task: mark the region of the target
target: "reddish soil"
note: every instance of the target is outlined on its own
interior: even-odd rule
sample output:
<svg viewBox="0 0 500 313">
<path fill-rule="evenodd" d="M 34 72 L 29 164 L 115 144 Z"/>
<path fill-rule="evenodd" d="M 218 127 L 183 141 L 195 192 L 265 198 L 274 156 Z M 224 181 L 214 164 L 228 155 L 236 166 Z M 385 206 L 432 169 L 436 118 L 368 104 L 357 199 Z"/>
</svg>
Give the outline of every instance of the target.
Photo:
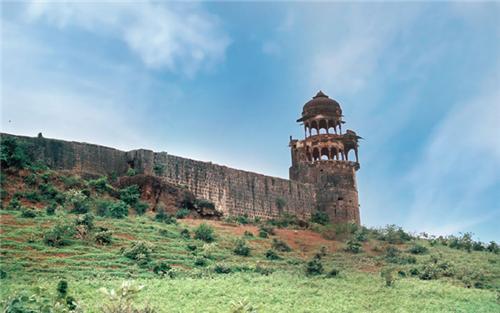
<svg viewBox="0 0 500 313">
<path fill-rule="evenodd" d="M 115 233 L 117 234 L 113 234 L 113 238 L 114 237 L 122 239 L 131 240 L 135 240 L 137 239 L 133 236 L 129 234 L 125 233 Z"/>
</svg>

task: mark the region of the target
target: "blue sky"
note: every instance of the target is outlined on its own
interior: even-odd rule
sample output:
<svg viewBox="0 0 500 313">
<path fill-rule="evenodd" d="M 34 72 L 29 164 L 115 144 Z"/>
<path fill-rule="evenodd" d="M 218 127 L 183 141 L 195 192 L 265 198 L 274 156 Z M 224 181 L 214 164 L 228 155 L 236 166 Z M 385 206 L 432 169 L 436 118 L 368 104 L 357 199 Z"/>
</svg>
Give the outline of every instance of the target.
<svg viewBox="0 0 500 313">
<path fill-rule="evenodd" d="M 288 137 L 302 138 L 303 130 L 296 122 L 303 105 L 320 89 L 341 103 L 348 127 L 361 134 L 359 185 L 362 222 L 370 227 L 394 223 L 413 231 L 447 234 L 469 231 L 482 240 L 500 240 L 500 26 L 500 5 L 496 3 L 251 3 L 155 3 L 143 1 L 139 3 L 86 4 L 81 2 L 53 3 L 34 2 L 2 4 L 1 131 L 34 136 L 40 131 L 47 137 L 96 143 L 125 150 L 145 148 L 286 178 L 290 164 Z"/>
</svg>

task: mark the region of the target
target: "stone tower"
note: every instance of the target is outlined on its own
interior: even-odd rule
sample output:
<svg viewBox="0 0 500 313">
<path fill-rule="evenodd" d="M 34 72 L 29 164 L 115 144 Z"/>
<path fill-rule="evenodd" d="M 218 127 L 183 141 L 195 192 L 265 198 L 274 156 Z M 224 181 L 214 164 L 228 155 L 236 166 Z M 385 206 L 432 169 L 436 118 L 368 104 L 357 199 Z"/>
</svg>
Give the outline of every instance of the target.
<svg viewBox="0 0 500 313">
<path fill-rule="evenodd" d="M 296 121 L 304 124 L 305 136 L 303 140 L 290 139 L 292 162 L 290 169 L 290 180 L 316 185 L 316 209 L 327 213 L 332 223 L 344 223 L 349 222 L 360 223 L 358 195 L 356 180 L 356 172 L 359 168 L 358 155 L 358 141 L 359 137 L 354 131 L 348 130 L 342 134 L 343 117 L 341 108 L 338 102 L 330 98 L 320 90 L 312 99 L 304 105 L 301 118 Z M 354 154 L 355 161 L 348 160 Z"/>
</svg>

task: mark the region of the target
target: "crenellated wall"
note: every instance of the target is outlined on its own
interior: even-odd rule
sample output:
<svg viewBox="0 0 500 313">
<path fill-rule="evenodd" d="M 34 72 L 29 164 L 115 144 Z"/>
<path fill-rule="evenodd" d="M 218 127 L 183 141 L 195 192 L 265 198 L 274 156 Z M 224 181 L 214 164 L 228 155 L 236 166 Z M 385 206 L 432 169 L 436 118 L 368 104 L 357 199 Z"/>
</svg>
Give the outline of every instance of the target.
<svg viewBox="0 0 500 313">
<path fill-rule="evenodd" d="M 0 134 L 3 136 L 13 136 L 25 141 L 34 157 L 41 160 L 54 169 L 71 170 L 81 173 L 96 175 L 113 174 L 124 175 L 131 166 L 140 173 L 153 174 L 154 165 L 161 164 L 165 168 L 162 176 L 166 181 L 185 186 L 198 197 L 214 202 L 217 208 L 227 215 L 235 215 L 246 214 L 250 217 L 275 218 L 286 212 L 307 219 L 316 208 L 316 190 L 313 185 L 231 168 L 207 162 L 198 161 L 171 155 L 164 152 L 158 153 L 143 149 L 126 152 L 111 148 L 86 143 L 74 142 L 52 139 L 38 138 Z M 277 205 L 283 201 L 284 206 Z"/>
</svg>

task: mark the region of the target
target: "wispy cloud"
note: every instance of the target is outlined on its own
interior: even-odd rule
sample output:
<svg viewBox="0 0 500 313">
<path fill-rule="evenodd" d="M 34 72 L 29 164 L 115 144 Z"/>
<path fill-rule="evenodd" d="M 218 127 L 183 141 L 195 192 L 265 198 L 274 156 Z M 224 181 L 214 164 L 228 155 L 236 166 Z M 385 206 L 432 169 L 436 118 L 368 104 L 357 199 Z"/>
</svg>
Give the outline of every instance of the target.
<svg viewBox="0 0 500 313">
<path fill-rule="evenodd" d="M 481 208 L 482 213 L 477 214 L 477 207 L 489 189 L 495 186 L 500 186 L 500 131 L 498 127 L 498 118 L 500 114 L 500 92 L 497 87 L 489 85 L 482 93 L 472 100 L 456 104 L 453 109 L 433 131 L 420 159 L 414 165 L 408 177 L 414 191 L 413 201 L 406 224 L 413 228 L 427 229 L 441 234 L 460 231 L 479 224 L 500 215 L 500 205 L 496 201 L 491 208 Z"/>
<path fill-rule="evenodd" d="M 61 3 L 33 1 L 27 8 L 27 18 L 33 22 L 44 21 L 59 28 L 78 27 L 97 34 L 113 36 L 126 43 L 130 50 L 139 56 L 146 66 L 153 69 L 163 69 L 193 77 L 201 68 L 209 68 L 224 59 L 226 49 L 230 41 L 228 36 L 221 27 L 219 19 L 196 5 L 181 6 L 169 3 L 142 2 L 138 3 L 128 2 L 79 2 L 75 1 Z"/>
</svg>

